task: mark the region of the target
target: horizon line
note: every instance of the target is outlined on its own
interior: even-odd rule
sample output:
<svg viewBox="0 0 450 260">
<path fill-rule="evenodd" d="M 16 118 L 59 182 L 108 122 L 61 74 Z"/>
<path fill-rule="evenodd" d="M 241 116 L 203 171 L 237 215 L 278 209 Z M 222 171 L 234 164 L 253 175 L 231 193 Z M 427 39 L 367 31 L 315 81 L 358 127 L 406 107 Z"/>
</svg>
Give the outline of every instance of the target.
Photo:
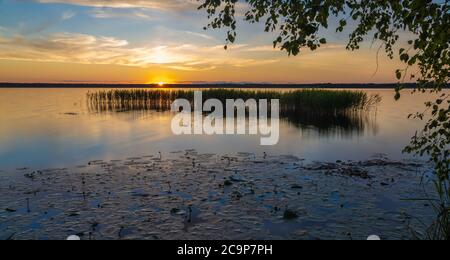
<svg viewBox="0 0 450 260">
<path fill-rule="evenodd" d="M 91 83 L 93 82 L 85 83 L 73 83 L 69 82 L 61 83 L 26 83 L 4 82 L 0 82 L 0 88 L 63 88 L 67 87 L 76 88 L 153 88 L 229 88 L 309 88 L 374 88 L 387 88 L 392 89 L 399 85 L 399 83 L 258 83 L 244 82 L 240 83 L 234 82 L 222 82 L 180 83 L 166 83 L 162 85 L 157 83 Z M 400 83 L 405 88 L 415 88 L 418 83 Z"/>
</svg>

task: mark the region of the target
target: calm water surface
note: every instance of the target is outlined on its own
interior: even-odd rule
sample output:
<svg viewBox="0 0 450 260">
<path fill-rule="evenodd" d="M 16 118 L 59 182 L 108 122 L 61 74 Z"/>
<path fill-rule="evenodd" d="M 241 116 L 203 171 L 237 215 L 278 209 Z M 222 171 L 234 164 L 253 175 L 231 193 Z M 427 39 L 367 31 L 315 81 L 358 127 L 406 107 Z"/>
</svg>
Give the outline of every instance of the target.
<svg viewBox="0 0 450 260">
<path fill-rule="evenodd" d="M 285 120 L 281 122 L 280 144 L 272 147 L 259 146 L 260 136 L 174 136 L 171 131 L 171 122 L 173 114 L 167 112 L 141 111 L 98 113 L 87 108 L 86 101 L 86 93 L 95 89 L 0 89 L 0 169 L 8 169 L 22 167 L 44 168 L 73 166 L 93 160 L 108 160 L 155 154 L 159 152 L 165 153 L 189 149 L 195 149 L 202 153 L 232 154 L 242 152 L 295 155 L 308 160 L 330 161 L 341 160 L 366 160 L 375 154 L 382 153 L 393 159 L 408 158 L 400 152 L 415 132 L 424 125 L 422 121 L 407 119 L 408 114 L 420 111 L 424 108 L 423 103 L 433 97 L 420 94 L 411 95 L 406 90 L 399 102 L 394 101 L 394 90 L 363 90 L 370 94 L 379 94 L 383 99 L 377 108 L 367 114 L 356 119 L 339 119 L 335 122 L 324 121 L 314 122 L 307 120 Z"/>
</svg>

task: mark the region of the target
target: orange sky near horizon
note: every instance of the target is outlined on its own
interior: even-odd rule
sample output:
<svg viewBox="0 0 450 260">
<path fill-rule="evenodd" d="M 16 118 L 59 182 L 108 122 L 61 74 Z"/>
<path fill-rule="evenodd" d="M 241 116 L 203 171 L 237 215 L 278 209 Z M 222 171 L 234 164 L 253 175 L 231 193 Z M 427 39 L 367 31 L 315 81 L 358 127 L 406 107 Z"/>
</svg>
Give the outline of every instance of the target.
<svg viewBox="0 0 450 260">
<path fill-rule="evenodd" d="M 27 83 L 129 83 L 137 84 L 156 83 L 162 82 L 167 84 L 174 83 L 219 82 L 232 82 L 279 83 L 392 83 L 397 81 L 395 77 L 395 70 L 405 66 L 396 60 L 390 60 L 382 56 L 377 67 L 376 54 L 373 50 L 367 50 L 355 52 L 351 52 L 344 50 L 327 50 L 310 53 L 296 57 L 288 57 L 280 51 L 278 59 L 267 63 L 242 65 L 224 64 L 205 70 L 201 69 L 197 70 L 193 69 L 188 70 L 173 68 L 164 64 L 153 64 L 145 67 L 110 64 L 96 64 L 38 61 L 0 60 L 0 82 Z"/>
</svg>

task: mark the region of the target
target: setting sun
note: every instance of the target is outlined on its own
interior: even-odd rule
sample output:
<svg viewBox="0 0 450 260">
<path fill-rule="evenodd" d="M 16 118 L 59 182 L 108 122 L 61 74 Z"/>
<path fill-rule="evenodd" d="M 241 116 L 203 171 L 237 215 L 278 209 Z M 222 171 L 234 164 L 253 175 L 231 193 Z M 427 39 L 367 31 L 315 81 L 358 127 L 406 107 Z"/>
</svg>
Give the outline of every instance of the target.
<svg viewBox="0 0 450 260">
<path fill-rule="evenodd" d="M 156 85 L 160 87 L 163 87 L 170 84 L 174 84 L 176 81 L 172 79 L 172 77 L 162 74 L 164 75 L 159 75 L 152 78 L 147 83 L 147 84 Z"/>
</svg>

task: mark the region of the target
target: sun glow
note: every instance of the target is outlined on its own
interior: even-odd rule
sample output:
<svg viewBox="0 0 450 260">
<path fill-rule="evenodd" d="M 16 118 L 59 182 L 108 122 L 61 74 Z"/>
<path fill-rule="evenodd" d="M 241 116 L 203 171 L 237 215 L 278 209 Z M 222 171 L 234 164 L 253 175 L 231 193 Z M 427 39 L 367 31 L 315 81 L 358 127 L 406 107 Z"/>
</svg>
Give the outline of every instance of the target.
<svg viewBox="0 0 450 260">
<path fill-rule="evenodd" d="M 174 80 L 170 77 L 166 75 L 159 75 L 155 77 L 154 77 L 150 80 L 146 84 L 155 85 L 159 87 L 165 87 L 168 85 L 173 84 L 177 81 Z"/>
</svg>

